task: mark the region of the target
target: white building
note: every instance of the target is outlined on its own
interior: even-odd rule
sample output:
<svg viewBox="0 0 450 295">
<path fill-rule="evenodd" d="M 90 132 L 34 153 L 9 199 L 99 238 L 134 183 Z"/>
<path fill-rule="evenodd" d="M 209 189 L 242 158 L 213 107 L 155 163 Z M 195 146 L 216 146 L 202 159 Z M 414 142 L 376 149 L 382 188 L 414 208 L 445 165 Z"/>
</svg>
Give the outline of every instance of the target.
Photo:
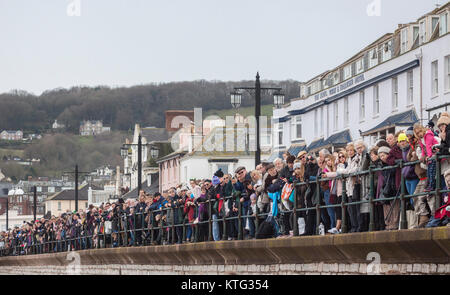
<svg viewBox="0 0 450 295">
<path fill-rule="evenodd" d="M 0 139 L 2 140 L 15 141 L 22 140 L 23 138 L 23 133 L 21 130 L 13 131 L 5 130 L 0 133 Z"/>
<path fill-rule="evenodd" d="M 159 128 L 151 127 L 141 128 L 139 124 L 135 124 L 134 134 L 132 143 L 127 139 L 125 143 L 129 145 L 128 154 L 124 159 L 124 173 L 122 181 L 124 187 L 128 187 L 130 191 L 138 187 L 138 142 L 139 134 L 141 134 L 142 150 L 142 172 L 141 179 L 144 183 L 148 175 L 158 173 L 158 166 L 153 167 L 149 166 L 149 160 L 152 158 L 157 158 L 157 156 L 152 154 L 151 145 L 155 145 L 157 143 L 164 143 L 168 142 L 169 134 L 165 128 Z"/>
<path fill-rule="evenodd" d="M 240 128 L 215 127 L 209 134 L 204 137 L 200 144 L 191 149 L 183 156 L 179 160 L 179 177 L 180 183 L 188 184 L 190 179 L 211 179 L 214 173 L 220 168 L 225 174 L 229 173 L 233 175 L 236 168 L 240 166 L 246 167 L 249 171 L 255 168 L 255 151 L 256 144 L 249 135 L 248 129 L 244 127 Z M 261 160 L 269 158 L 270 150 L 263 140 L 261 143 Z M 270 129 L 262 130 L 270 134 Z"/>
<path fill-rule="evenodd" d="M 12 229 L 16 227 L 22 227 L 23 223 L 26 222 L 32 222 L 34 218 L 34 215 L 19 215 L 18 211 L 14 210 L 9 210 L 8 213 L 8 226 L 11 230 Z M 0 215 L 0 232 L 2 231 L 6 231 L 6 213 L 2 215 Z M 35 217 L 39 219 L 43 217 L 43 215 L 38 213 Z"/>
<path fill-rule="evenodd" d="M 55 119 L 54 123 L 52 125 L 52 129 L 56 129 L 65 128 L 65 125 L 63 124 L 58 123 L 56 119 Z"/>
<path fill-rule="evenodd" d="M 369 144 L 373 144 L 380 136 L 406 128 L 419 121 L 425 124 L 430 119 L 437 119 L 438 114 L 449 107 L 450 99 L 450 29 L 449 22 L 450 2 L 417 19 L 416 22 L 400 25 L 395 32 L 384 35 L 342 64 L 301 84 L 300 97 L 292 100 L 281 108 L 274 110 L 274 134 L 273 147 L 276 152 L 290 150 L 306 144 L 308 150 L 315 151 L 324 147 L 339 147 L 350 141 L 362 138 Z"/>
<path fill-rule="evenodd" d="M 80 125 L 80 135 L 83 136 L 87 136 L 96 135 L 104 133 L 108 133 L 112 131 L 110 127 L 104 127 L 102 121 L 83 121 Z"/>
</svg>

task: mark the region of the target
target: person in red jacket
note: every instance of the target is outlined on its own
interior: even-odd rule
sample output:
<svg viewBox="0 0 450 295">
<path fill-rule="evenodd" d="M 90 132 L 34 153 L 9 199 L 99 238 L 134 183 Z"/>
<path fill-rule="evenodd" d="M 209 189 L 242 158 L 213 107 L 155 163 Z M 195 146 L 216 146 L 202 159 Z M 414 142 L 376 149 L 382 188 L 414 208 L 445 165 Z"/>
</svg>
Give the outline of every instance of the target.
<svg viewBox="0 0 450 295">
<path fill-rule="evenodd" d="M 186 239 L 188 242 L 191 241 L 193 230 L 194 225 L 193 224 L 195 220 L 195 213 L 194 194 L 190 191 L 188 191 L 185 199 L 184 208 L 184 212 L 186 217 L 187 215 L 188 222 L 191 224 L 187 226 L 186 236 L 188 238 Z"/>
</svg>

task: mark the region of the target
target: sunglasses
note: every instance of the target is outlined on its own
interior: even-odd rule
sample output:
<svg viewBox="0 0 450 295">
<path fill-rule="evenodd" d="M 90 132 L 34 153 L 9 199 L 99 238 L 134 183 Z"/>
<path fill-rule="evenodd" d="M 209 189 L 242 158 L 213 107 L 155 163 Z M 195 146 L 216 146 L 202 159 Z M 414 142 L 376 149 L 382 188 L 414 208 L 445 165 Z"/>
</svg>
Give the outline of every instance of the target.
<svg viewBox="0 0 450 295">
<path fill-rule="evenodd" d="M 300 157 L 300 161 L 301 160 L 305 159 L 305 156 L 301 156 L 303 157 Z"/>
<path fill-rule="evenodd" d="M 341 156 L 343 155 L 339 156 L 339 158 L 345 158 L 345 156 Z"/>
<path fill-rule="evenodd" d="M 308 158 L 307 161 L 313 161 L 315 159 L 311 158 Z"/>
</svg>

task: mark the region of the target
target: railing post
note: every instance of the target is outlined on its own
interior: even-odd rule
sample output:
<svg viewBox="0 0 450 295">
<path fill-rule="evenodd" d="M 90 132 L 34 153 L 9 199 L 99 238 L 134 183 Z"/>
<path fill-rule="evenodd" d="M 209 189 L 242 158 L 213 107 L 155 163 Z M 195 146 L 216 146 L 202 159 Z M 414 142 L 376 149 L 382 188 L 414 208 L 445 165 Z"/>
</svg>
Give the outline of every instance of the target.
<svg viewBox="0 0 450 295">
<path fill-rule="evenodd" d="M 260 213 L 259 210 L 258 204 L 255 205 L 256 209 L 254 213 L 255 213 L 255 238 L 256 236 L 257 231 L 258 233 L 259 223 L 259 217 L 258 217 Z"/>
<path fill-rule="evenodd" d="M 195 243 L 198 242 L 199 229 L 200 223 L 196 223 L 198 224 L 195 224 L 193 229 L 194 241 Z M 199 219 L 198 206 L 195 206 L 195 212 L 196 212 L 195 216 L 197 216 L 198 221 Z"/>
<path fill-rule="evenodd" d="M 153 245 L 154 239 L 154 225 L 153 214 L 153 210 L 151 211 L 150 212 L 149 222 L 150 226 L 150 241 L 151 245 Z"/>
<path fill-rule="evenodd" d="M 186 218 L 187 217 L 183 218 L 183 222 L 182 235 L 182 242 L 183 244 L 186 240 Z"/>
<path fill-rule="evenodd" d="M 175 217 L 174 213 L 175 213 L 173 205 L 172 207 L 171 205 L 170 209 L 172 213 L 172 217 L 171 232 L 171 244 L 175 244 Z"/>
<path fill-rule="evenodd" d="M 405 192 L 405 178 L 402 172 L 401 174 L 401 193 L 400 197 L 401 203 L 401 216 L 400 229 L 407 229 L 406 211 Z M 403 159 L 402 160 L 401 158 L 399 166 L 401 171 L 403 168 Z"/>
<path fill-rule="evenodd" d="M 347 204 L 346 206 L 347 200 L 346 179 L 345 177 L 344 177 L 342 177 L 342 200 L 341 204 L 342 216 L 342 221 L 341 229 L 342 233 L 347 233 L 348 229 L 347 228 L 347 214 L 346 210 Z"/>
<path fill-rule="evenodd" d="M 436 185 L 435 204 L 435 210 L 437 210 L 440 208 L 441 204 L 441 198 L 440 194 L 441 186 L 441 163 L 439 157 L 441 154 L 442 153 L 438 152 L 435 157 L 436 157 Z M 431 213 L 434 214 L 434 212 Z"/>
<path fill-rule="evenodd" d="M 298 228 L 298 224 L 297 201 L 297 193 L 296 184 L 298 183 L 294 183 L 293 186 L 294 201 L 293 208 L 292 217 L 293 215 L 293 236 L 298 236 L 299 234 Z"/>
<path fill-rule="evenodd" d="M 373 167 L 372 164 L 369 168 L 369 179 L 370 183 L 369 202 L 369 232 L 374 231 L 374 203 L 375 187 L 375 182 L 374 180 L 375 176 L 373 170 L 372 172 Z"/>
<path fill-rule="evenodd" d="M 243 238 L 242 219 L 241 221 L 242 215 L 242 205 L 239 197 L 238 202 L 238 240 L 242 240 Z M 274 216 L 273 218 L 275 218 Z"/>
<path fill-rule="evenodd" d="M 208 193 L 208 201 L 207 199 L 208 204 L 208 208 L 209 212 L 208 217 L 209 215 L 208 226 L 208 241 L 212 241 L 213 240 L 212 231 L 212 204 L 210 195 Z"/>
<path fill-rule="evenodd" d="M 320 191 L 319 176 L 317 176 L 316 181 L 316 192 L 315 190 L 316 197 L 315 197 L 317 202 L 316 207 L 316 234 L 319 235 L 320 233 L 320 224 L 321 218 L 320 213 L 321 215 L 320 202 Z"/>
<path fill-rule="evenodd" d="M 133 224 L 134 238 L 133 245 L 136 246 L 137 244 L 136 226 L 136 214 L 137 213 L 133 212 Z M 131 232 L 130 233 L 131 235 Z"/>
<path fill-rule="evenodd" d="M 222 240 L 225 241 L 226 241 L 228 237 L 227 234 L 226 230 L 227 230 L 226 224 L 227 222 L 226 217 L 226 213 L 225 206 L 227 206 L 227 198 L 228 197 L 224 196 L 224 200 L 223 205 L 222 205 L 224 209 L 223 210 L 223 231 Z"/>
</svg>

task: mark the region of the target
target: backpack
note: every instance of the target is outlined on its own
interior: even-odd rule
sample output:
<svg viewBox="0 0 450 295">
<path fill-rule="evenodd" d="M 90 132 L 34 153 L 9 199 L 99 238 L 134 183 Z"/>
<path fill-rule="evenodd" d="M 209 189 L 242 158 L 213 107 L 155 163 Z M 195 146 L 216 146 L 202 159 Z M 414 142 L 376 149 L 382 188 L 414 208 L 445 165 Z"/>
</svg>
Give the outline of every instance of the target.
<svg viewBox="0 0 450 295">
<path fill-rule="evenodd" d="M 256 234 L 256 239 L 264 239 L 273 238 L 274 234 L 275 234 L 275 230 L 272 223 L 266 220 L 259 225 L 258 230 Z"/>
</svg>

